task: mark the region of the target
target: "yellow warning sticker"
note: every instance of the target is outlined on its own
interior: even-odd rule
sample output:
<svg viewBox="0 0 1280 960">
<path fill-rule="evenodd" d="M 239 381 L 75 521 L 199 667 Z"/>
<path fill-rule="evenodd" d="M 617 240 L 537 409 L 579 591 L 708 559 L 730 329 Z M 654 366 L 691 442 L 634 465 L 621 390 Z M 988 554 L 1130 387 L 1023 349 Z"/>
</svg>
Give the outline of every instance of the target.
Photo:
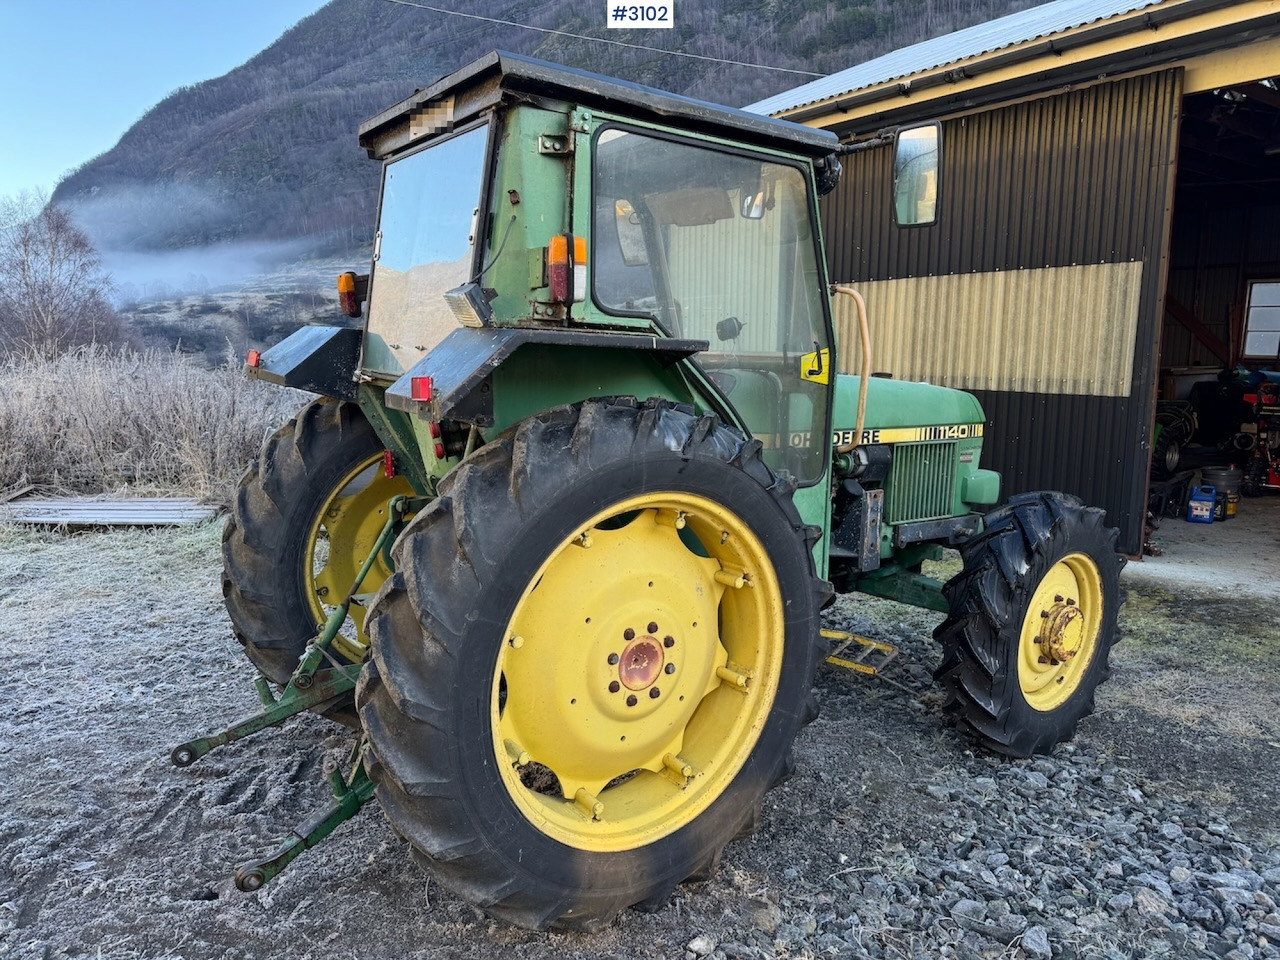
<svg viewBox="0 0 1280 960">
<path fill-rule="evenodd" d="M 802 380 L 823 384 L 829 383 L 830 350 L 825 348 L 815 352 L 803 354 L 800 359 L 800 375 Z"/>
</svg>

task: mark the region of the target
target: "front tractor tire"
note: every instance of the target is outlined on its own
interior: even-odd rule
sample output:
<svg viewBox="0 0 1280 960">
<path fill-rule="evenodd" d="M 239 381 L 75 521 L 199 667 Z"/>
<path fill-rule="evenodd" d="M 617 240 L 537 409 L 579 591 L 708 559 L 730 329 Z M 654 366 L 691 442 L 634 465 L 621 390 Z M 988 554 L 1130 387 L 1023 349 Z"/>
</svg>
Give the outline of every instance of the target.
<svg viewBox="0 0 1280 960">
<path fill-rule="evenodd" d="M 412 488 L 402 476 L 387 478 L 383 470 L 383 444 L 357 405 L 325 398 L 310 403 L 265 441 L 260 455 L 241 478 L 232 512 L 223 530 L 223 596 L 236 635 L 250 660 L 267 678 L 281 685 L 287 683 L 310 639 L 318 633 L 333 606 L 345 596 L 384 525 L 389 500 L 399 494 L 412 495 Z M 337 656 L 358 663 L 368 643 L 362 626 L 365 610 L 353 603 L 349 621 L 332 645 Z M 361 591 L 373 593 L 391 573 L 381 557 L 363 583 Z M 324 713 L 340 705 L 329 702 L 321 708 Z"/>
<path fill-rule="evenodd" d="M 774 476 L 759 457 L 760 447 L 716 420 L 661 401 L 590 401 L 541 413 L 477 452 L 441 482 L 440 496 L 411 523 L 393 549 L 397 570 L 376 599 L 369 617 L 372 652 L 356 694 L 369 745 L 366 761 L 388 820 L 419 851 L 438 882 L 501 919 L 529 928 L 597 929 L 628 907 L 658 908 L 684 879 L 709 876 L 729 840 L 758 821 L 763 795 L 789 768 L 789 749 L 799 727 L 813 716 L 811 684 L 819 653 L 819 607 L 830 591 L 815 575 L 811 547 L 818 531 L 803 525 L 791 500 L 792 484 Z"/>
<path fill-rule="evenodd" d="M 960 726 L 989 749 L 1018 758 L 1046 752 L 1073 735 L 1079 720 L 1093 711 L 1095 688 L 1109 676 L 1108 655 L 1114 642 L 1117 613 L 1122 600 L 1118 574 L 1125 560 L 1116 553 L 1118 531 L 1105 526 L 1103 512 L 1068 495 L 1048 492 L 1018 495 L 986 518 L 985 531 L 960 547 L 964 569 L 943 588 L 951 612 L 935 632 L 944 654 L 935 675 L 949 694 L 946 708 Z"/>
</svg>

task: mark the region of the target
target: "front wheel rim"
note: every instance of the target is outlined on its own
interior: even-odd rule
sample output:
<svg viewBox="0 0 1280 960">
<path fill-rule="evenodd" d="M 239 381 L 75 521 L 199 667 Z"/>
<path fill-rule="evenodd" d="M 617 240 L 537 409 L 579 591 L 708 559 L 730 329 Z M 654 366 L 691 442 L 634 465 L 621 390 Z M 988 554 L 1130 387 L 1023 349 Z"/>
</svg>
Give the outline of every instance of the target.
<svg viewBox="0 0 1280 960">
<path fill-rule="evenodd" d="M 666 492 L 633 497 L 595 515 L 553 549 L 518 600 L 498 652 L 491 696 L 492 745 L 505 788 L 520 813 L 541 832 L 572 847 L 600 853 L 633 849 L 674 833 L 703 814 L 725 792 L 749 758 L 772 711 L 781 673 L 785 623 L 780 585 L 767 552 L 744 519 L 718 503 L 693 494 Z"/>
<path fill-rule="evenodd" d="M 1099 644 L 1103 607 L 1102 577 L 1096 563 L 1084 553 L 1071 553 L 1055 563 L 1040 581 L 1027 607 L 1021 629 L 1018 662 L 1018 679 L 1024 699 L 1035 711 L 1046 712 L 1059 708 L 1078 690 L 1092 663 Z"/>
</svg>

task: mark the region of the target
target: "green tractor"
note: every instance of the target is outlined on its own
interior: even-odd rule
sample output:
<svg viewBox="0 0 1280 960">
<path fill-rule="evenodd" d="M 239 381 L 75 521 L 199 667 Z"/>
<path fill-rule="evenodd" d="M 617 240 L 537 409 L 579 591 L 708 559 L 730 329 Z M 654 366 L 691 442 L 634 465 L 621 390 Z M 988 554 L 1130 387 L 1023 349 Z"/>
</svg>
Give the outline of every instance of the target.
<svg viewBox="0 0 1280 960">
<path fill-rule="evenodd" d="M 1115 535 L 1100 511 L 1059 493 L 1019 494 L 999 508 L 999 475 L 978 466 L 986 416 L 965 392 L 871 376 L 864 314 L 861 376 L 839 374 L 830 296 L 827 278 L 816 202 L 839 178 L 841 144 L 831 134 L 507 54 L 490 54 L 361 125 L 360 142 L 384 170 L 371 274 L 338 278 L 343 309 L 364 326 L 307 327 L 247 363 L 249 375 L 322 395 L 268 440 L 241 483 L 224 538 L 226 603 L 238 637 L 261 674 L 262 713 L 173 751 L 178 765 L 309 708 L 359 727 L 350 771 L 331 774 L 335 802 L 292 834 L 273 857 L 240 868 L 238 886 L 254 890 L 373 798 L 442 884 L 493 915 L 523 926 L 595 929 L 629 906 L 660 907 L 678 883 L 710 874 L 728 841 L 757 824 L 765 791 L 789 774 L 792 739 L 818 712 L 812 690 L 817 663 L 831 653 L 818 614 L 837 592 L 861 591 L 939 610 L 940 679 L 956 724 L 989 748 L 1016 757 L 1051 750 L 1092 708 L 1095 685 L 1105 678 L 1120 597 Z M 947 545 L 960 549 L 964 570 L 945 586 L 919 571 Z"/>
</svg>

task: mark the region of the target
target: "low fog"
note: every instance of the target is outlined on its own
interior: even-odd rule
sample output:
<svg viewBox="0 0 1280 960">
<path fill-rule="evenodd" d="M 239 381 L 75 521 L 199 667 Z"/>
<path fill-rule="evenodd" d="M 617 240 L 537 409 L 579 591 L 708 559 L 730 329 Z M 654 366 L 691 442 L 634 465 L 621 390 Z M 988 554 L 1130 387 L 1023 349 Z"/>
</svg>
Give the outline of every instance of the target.
<svg viewBox="0 0 1280 960">
<path fill-rule="evenodd" d="M 288 286 L 333 285 L 326 266 L 336 259 L 349 264 L 341 269 L 367 269 L 367 255 L 357 249 L 337 250 L 333 237 L 320 236 L 282 240 L 234 240 L 235 232 L 252 213 L 227 194 L 189 184 L 162 184 L 99 189 L 66 202 L 78 226 L 85 232 L 102 257 L 103 268 L 112 278 L 116 306 L 174 297 L 261 286 L 264 277 L 297 274 L 298 282 Z M 318 270 L 314 261 L 323 256 L 327 270 Z"/>
</svg>

